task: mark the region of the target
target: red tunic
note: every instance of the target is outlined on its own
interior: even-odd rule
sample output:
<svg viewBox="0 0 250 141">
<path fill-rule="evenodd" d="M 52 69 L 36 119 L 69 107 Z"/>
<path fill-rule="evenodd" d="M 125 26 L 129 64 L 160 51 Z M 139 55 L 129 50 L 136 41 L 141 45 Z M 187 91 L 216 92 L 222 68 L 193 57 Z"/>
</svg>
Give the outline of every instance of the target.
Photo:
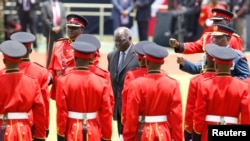
<svg viewBox="0 0 250 141">
<path fill-rule="evenodd" d="M 182 104 L 181 96 L 180 91 L 179 84 L 176 80 L 162 74 L 156 73 L 154 74 L 148 74 L 144 77 L 137 78 L 136 80 L 132 81 L 128 87 L 128 92 L 130 95 L 128 100 L 127 107 L 126 117 L 126 121 L 124 126 L 123 135 L 125 141 L 137 141 L 137 134 L 139 126 L 138 119 L 140 115 L 148 116 L 167 115 L 167 122 L 163 122 L 145 123 L 142 134 L 141 141 L 156 140 L 172 141 L 171 140 L 179 141 L 183 140 Z"/>
<path fill-rule="evenodd" d="M 51 59 L 48 69 L 51 73 L 53 77 L 53 84 L 51 88 L 51 98 L 54 99 L 55 99 L 55 95 L 56 83 L 58 76 L 59 76 L 68 72 L 69 69 L 70 71 L 72 67 L 75 67 L 74 58 L 74 51 L 72 47 L 71 48 L 71 43 L 69 39 L 65 38 L 61 39 L 60 39 L 55 43 L 54 48 L 52 52 Z M 96 56 L 93 62 L 96 65 L 98 65 L 100 56 L 99 49 L 96 53 Z"/>
<path fill-rule="evenodd" d="M 93 119 L 87 120 L 88 132 L 88 141 L 98 141 L 102 138 L 107 139 L 111 139 L 112 131 L 112 109 L 110 99 L 110 91 L 108 91 L 107 80 L 104 79 L 96 75 L 89 71 L 85 70 L 72 70 L 71 72 L 63 76 L 58 79 L 58 83 L 56 96 L 57 110 L 57 133 L 62 136 L 65 136 L 66 140 L 72 140 L 83 141 L 83 134 L 82 129 L 83 121 L 75 119 L 68 118 L 68 111 L 78 112 L 82 113 L 97 112 L 98 117 L 102 122 L 99 123 L 97 119 Z"/>
<path fill-rule="evenodd" d="M 147 68 L 145 67 L 140 67 L 138 68 L 133 70 L 129 70 L 126 74 L 124 81 L 124 85 L 122 93 L 122 117 L 121 119 L 123 124 L 125 123 L 126 117 L 126 111 L 128 96 L 128 86 L 131 82 L 131 81 L 136 79 L 137 78 L 145 76 L 146 73 L 147 75 Z M 167 73 L 163 70 L 161 70 L 161 73 L 167 75 Z"/>
<path fill-rule="evenodd" d="M 122 114 L 121 112 L 122 117 L 121 120 L 123 121 L 121 121 L 124 125 L 126 118 L 126 110 L 127 104 L 128 90 L 128 86 L 131 82 L 131 81 L 136 79 L 136 78 L 144 76 L 146 73 L 147 75 L 147 68 L 145 67 L 140 67 L 140 68 L 133 70 L 129 70 L 126 74 L 124 81 L 124 84 L 122 92 Z"/>
<path fill-rule="evenodd" d="M 214 8 L 218 8 L 226 10 L 226 7 L 224 5 L 218 4 L 214 5 L 210 4 L 206 5 L 205 5 L 201 7 L 201 11 L 198 19 L 198 23 L 205 29 L 202 31 L 207 32 L 209 31 L 209 26 L 208 28 L 205 24 L 206 20 L 211 18 L 212 16 L 213 18 L 212 9 Z"/>
<path fill-rule="evenodd" d="M 110 91 L 110 98 L 112 109 L 114 108 L 114 97 L 111 83 L 110 78 L 110 74 L 109 72 L 98 67 L 94 65 L 89 65 L 88 68 L 90 71 L 99 76 L 107 80 L 108 86 L 109 86 L 109 90 L 107 91 Z"/>
<path fill-rule="evenodd" d="M 29 113 L 32 109 L 34 120 L 34 137 L 40 139 L 46 139 L 46 130 L 45 111 L 45 107 L 43 99 L 39 85 L 36 79 L 19 72 L 14 72 L 12 73 L 6 73 L 0 76 L 0 114 L 5 114 L 11 112 L 22 112 Z M 31 128 L 29 120 L 25 119 L 14 120 L 9 119 L 7 121 L 5 133 L 4 141 L 32 141 L 32 137 Z M 0 120 L 0 125 L 2 125 L 2 120 Z"/>
<path fill-rule="evenodd" d="M 206 115 L 226 116 L 238 118 L 241 114 L 241 124 L 250 124 L 250 117 L 249 102 L 250 104 L 249 95 L 249 89 L 248 84 L 238 79 L 231 76 L 217 76 L 207 79 L 198 84 L 198 91 L 197 95 L 196 106 L 194 114 L 194 131 L 201 135 L 201 141 L 208 141 L 208 136 L 207 125 L 212 125 L 219 124 L 216 122 L 211 122 L 205 121 Z"/>
<path fill-rule="evenodd" d="M 184 123 L 184 128 L 187 132 L 192 133 L 193 129 L 193 115 L 195 107 L 195 103 L 197 96 L 197 86 L 199 82 L 207 78 L 211 77 L 215 75 L 215 72 L 205 72 L 200 74 L 199 74 L 192 78 L 191 79 L 189 85 L 188 93 L 187 98 L 185 114 Z"/>
<path fill-rule="evenodd" d="M 47 129 L 49 129 L 50 113 L 50 102 L 49 104 L 50 97 L 48 89 L 48 83 L 49 73 L 47 69 L 40 65 L 39 64 L 27 61 L 23 61 L 19 66 L 21 72 L 23 72 L 28 75 L 33 76 L 31 77 L 37 78 L 38 82 L 40 85 L 41 91 L 45 105 L 46 109 L 46 118 L 44 120 L 46 121 L 46 125 Z"/>
<path fill-rule="evenodd" d="M 204 33 L 200 39 L 194 42 L 190 42 L 184 43 L 184 49 L 183 53 L 185 54 L 202 53 L 204 52 L 204 49 L 207 44 L 213 43 L 213 35 L 212 37 L 211 32 L 207 32 L 205 33 Z M 231 37 L 230 41 L 229 42 L 230 47 L 234 48 L 234 49 L 242 51 L 242 41 L 239 35 L 235 34 L 234 33 Z"/>
</svg>

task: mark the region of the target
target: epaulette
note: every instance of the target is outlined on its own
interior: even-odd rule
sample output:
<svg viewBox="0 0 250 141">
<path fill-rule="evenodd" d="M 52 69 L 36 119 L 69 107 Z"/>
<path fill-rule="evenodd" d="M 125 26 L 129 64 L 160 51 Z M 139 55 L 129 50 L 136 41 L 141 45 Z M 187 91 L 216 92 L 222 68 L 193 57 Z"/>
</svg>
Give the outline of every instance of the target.
<svg viewBox="0 0 250 141">
<path fill-rule="evenodd" d="M 106 73 L 108 73 L 108 71 L 102 68 L 97 66 L 97 68 Z"/>
<path fill-rule="evenodd" d="M 73 72 L 74 69 L 73 69 L 71 70 L 70 70 L 61 75 L 61 76 L 65 76 Z"/>
<path fill-rule="evenodd" d="M 56 41 L 60 41 L 69 40 L 68 38 L 60 38 Z"/>
<path fill-rule="evenodd" d="M 217 75 L 212 75 L 214 76 L 208 77 L 203 79 L 203 81 L 206 81 L 211 79 L 215 77 Z"/>
<path fill-rule="evenodd" d="M 240 38 L 240 36 L 238 34 L 234 33 L 232 35 Z"/>
<path fill-rule="evenodd" d="M 178 80 L 168 75 L 162 75 L 165 76 L 173 80 L 177 81 Z"/>
<path fill-rule="evenodd" d="M 23 74 L 33 79 L 38 79 L 34 76 L 29 74 L 24 73 L 26 74 Z"/>
<path fill-rule="evenodd" d="M 107 78 L 106 77 L 108 73 L 109 72 L 99 67 L 96 67 L 95 71 L 93 71 L 93 73 L 103 78 Z"/>
<path fill-rule="evenodd" d="M 40 67 L 45 68 L 45 67 L 38 63 L 36 62 L 32 62 L 35 64 L 39 66 Z"/>
</svg>

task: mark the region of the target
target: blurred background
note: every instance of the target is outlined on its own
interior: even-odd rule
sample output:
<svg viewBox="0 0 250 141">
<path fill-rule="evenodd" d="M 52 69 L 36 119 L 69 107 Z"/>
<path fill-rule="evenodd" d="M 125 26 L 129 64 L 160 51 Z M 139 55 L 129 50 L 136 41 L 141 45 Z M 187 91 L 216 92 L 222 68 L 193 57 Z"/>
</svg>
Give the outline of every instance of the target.
<svg viewBox="0 0 250 141">
<path fill-rule="evenodd" d="M 149 39 L 163 46 L 168 47 L 168 39 L 172 37 L 176 38 L 181 42 L 185 42 L 194 41 L 198 39 L 202 35 L 203 31 L 203 27 L 198 22 L 202 7 L 210 4 L 212 0 L 155 0 L 151 7 L 151 19 L 149 22 L 148 33 Z M 86 16 L 91 24 L 85 29 L 85 33 L 95 34 L 101 38 L 99 39 L 107 39 L 103 36 L 112 36 L 113 32 L 111 12 L 113 5 L 111 0 L 58 0 L 63 3 L 66 9 L 66 14 L 75 13 Z M 18 17 L 16 4 L 18 0 L 2 0 L 0 7 L 1 12 L 0 15 L 1 20 L 0 27 L 0 42 L 6 39 L 6 32 L 9 30 L 18 30 L 18 23 L 20 26 L 20 20 Z M 40 0 L 36 7 L 36 14 L 38 15 L 36 19 L 36 28 L 37 38 L 43 38 L 42 32 L 44 31 L 41 19 L 39 16 L 41 13 L 41 5 L 47 0 Z M 219 4 L 224 5 L 229 11 L 233 11 L 235 5 L 235 1 L 239 0 L 215 0 Z M 131 14 L 133 18 L 132 22 L 131 27 L 135 40 L 138 40 L 137 25 L 135 21 L 135 10 L 133 10 Z M 249 8 L 244 17 L 249 24 L 249 16 L 250 12 Z M 250 41 L 245 41 L 246 43 L 245 51 L 249 50 L 248 45 L 250 48 Z M 250 35 L 249 27 L 245 27 L 247 28 L 247 35 Z M 234 25 L 233 20 L 231 24 L 232 28 Z"/>
</svg>

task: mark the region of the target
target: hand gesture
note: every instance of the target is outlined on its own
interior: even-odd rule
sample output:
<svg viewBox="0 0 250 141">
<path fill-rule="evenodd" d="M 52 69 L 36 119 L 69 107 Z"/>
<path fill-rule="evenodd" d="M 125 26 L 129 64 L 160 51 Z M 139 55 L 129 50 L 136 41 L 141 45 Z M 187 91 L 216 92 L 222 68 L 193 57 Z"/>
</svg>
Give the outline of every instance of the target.
<svg viewBox="0 0 250 141">
<path fill-rule="evenodd" d="M 172 38 L 171 39 L 170 37 L 169 42 L 170 47 L 174 48 L 178 48 L 179 47 L 179 43 L 176 39 Z"/>
<path fill-rule="evenodd" d="M 184 64 L 185 60 L 184 57 L 182 57 L 178 56 L 177 59 L 177 63 L 181 65 Z"/>
</svg>

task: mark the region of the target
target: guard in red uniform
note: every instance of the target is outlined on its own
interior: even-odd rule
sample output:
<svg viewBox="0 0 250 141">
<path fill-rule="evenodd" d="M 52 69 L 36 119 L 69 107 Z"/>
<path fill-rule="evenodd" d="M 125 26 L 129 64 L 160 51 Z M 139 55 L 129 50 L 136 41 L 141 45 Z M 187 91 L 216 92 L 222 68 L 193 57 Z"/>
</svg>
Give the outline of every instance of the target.
<svg viewBox="0 0 250 141">
<path fill-rule="evenodd" d="M 92 60 L 91 58 L 88 68 L 88 69 L 95 74 L 107 80 L 108 84 L 109 87 L 110 85 L 110 91 L 109 89 L 111 96 L 110 94 L 110 98 L 112 107 L 113 110 L 114 104 L 114 97 L 112 88 L 110 78 L 110 73 L 107 71 L 99 67 L 93 63 L 94 59 L 94 57 L 95 59 L 97 54 L 98 56 L 98 52 L 96 52 L 94 53 L 93 54 Z M 82 34 L 80 35 L 76 38 L 76 42 L 84 42 L 89 43 L 93 45 L 97 48 L 97 51 L 100 49 L 101 45 L 100 41 L 93 35 L 89 34 Z"/>
<path fill-rule="evenodd" d="M 122 117 L 121 119 L 124 126 L 126 115 L 127 98 L 128 96 L 128 85 L 132 82 L 130 81 L 137 79 L 135 78 L 143 77 L 147 72 L 148 71 L 146 67 L 145 58 L 145 54 L 143 49 L 143 45 L 144 46 L 148 44 L 154 44 L 153 42 L 147 41 L 141 41 L 134 45 L 135 52 L 137 53 L 137 54 L 139 62 L 139 67 L 135 69 L 131 70 L 129 70 L 126 74 L 124 81 L 124 84 L 122 94 Z"/>
<path fill-rule="evenodd" d="M 214 45 L 211 50 L 206 50 L 214 57 L 216 69 L 216 76 L 206 79 L 202 81 L 198 84 L 197 91 L 197 97 L 195 110 L 194 115 L 194 134 L 193 141 L 208 141 L 208 125 L 221 125 L 246 124 L 250 124 L 250 114 L 249 105 L 250 101 L 249 96 L 249 92 L 250 90 L 248 84 L 230 75 L 230 69 L 233 64 L 233 59 L 238 55 L 235 51 L 230 48 L 221 47 Z M 239 124 L 239 120 L 241 121 Z"/>
<path fill-rule="evenodd" d="M 3 60 L 6 68 L 6 72 L 0 76 L 0 98 L 0 116 L 1 134 L 0 132 L 1 141 L 45 141 L 46 135 L 46 122 L 45 106 L 41 92 L 39 84 L 36 78 L 27 75 L 19 71 L 19 63 L 21 62 L 22 58 L 27 52 L 25 46 L 17 41 L 9 40 L 4 42 L 0 45 L 0 49 L 3 54 L 4 59 Z M 33 114 L 34 120 L 33 119 L 34 130 L 33 128 L 34 134 L 31 133 L 31 128 L 30 123 L 28 117 L 28 113 L 33 110 Z"/>
<path fill-rule="evenodd" d="M 174 48 L 176 53 L 190 54 L 197 53 L 202 53 L 205 51 L 204 49 L 206 45 L 206 44 L 210 44 L 213 43 L 213 37 L 211 34 L 213 30 L 212 27 L 213 27 L 212 25 L 209 31 L 204 33 L 203 34 L 200 39 L 194 42 L 180 43 L 175 39 L 171 38 L 170 37 L 169 43 L 170 41 L 170 46 Z M 213 9 L 212 10 L 213 16 L 211 19 L 213 22 L 213 24 L 218 24 L 229 25 L 230 22 L 234 14 L 229 11 L 221 9 L 215 8 Z M 231 37 L 231 38 L 229 43 L 232 48 L 242 51 L 242 47 L 243 47 L 241 38 L 240 37 L 240 36 L 234 33 Z"/>
<path fill-rule="evenodd" d="M 45 105 L 46 109 L 46 117 L 44 120 L 46 121 L 47 135 L 48 137 L 49 130 L 50 112 L 50 105 L 49 101 L 50 97 L 48 87 L 48 83 L 51 77 L 50 78 L 49 73 L 47 69 L 41 65 L 37 63 L 33 62 L 30 61 L 30 57 L 29 56 L 32 51 L 32 47 L 31 49 L 32 44 L 35 40 L 35 36 L 33 34 L 26 32 L 16 32 L 10 36 L 11 40 L 19 41 L 20 42 L 26 47 L 27 51 L 26 55 L 22 58 L 22 61 L 20 65 L 19 66 L 20 71 L 25 73 L 26 74 L 34 77 L 37 78 L 38 81 L 40 85 L 41 91 Z"/>
<path fill-rule="evenodd" d="M 189 141 L 192 140 L 193 124 L 193 117 L 197 95 L 197 87 L 198 83 L 203 80 L 214 76 L 215 74 L 214 63 L 213 58 L 211 55 L 209 51 L 206 50 L 212 49 L 210 48 L 214 46 L 214 44 L 208 44 L 205 49 L 206 51 L 206 67 L 204 73 L 199 74 L 190 79 L 188 92 L 186 106 L 184 121 L 184 133 L 185 141 Z"/>
<path fill-rule="evenodd" d="M 211 0 L 211 3 L 203 6 L 201 8 L 200 14 L 198 19 L 198 23 L 203 27 L 203 31 L 204 33 L 209 31 L 210 29 L 210 25 L 211 27 L 213 23 L 210 19 L 213 15 L 214 14 L 210 11 L 214 8 L 216 8 L 226 10 L 226 7 L 223 5 L 218 3 L 217 0 Z"/>
<path fill-rule="evenodd" d="M 173 141 L 171 140 L 179 141 L 183 140 L 182 103 L 179 85 L 178 81 L 174 79 L 162 74 L 160 70 L 161 66 L 164 62 L 164 58 L 168 55 L 166 49 L 156 44 L 148 44 L 150 45 L 145 45 L 144 49 L 146 57 L 146 61 L 148 72 L 144 77 L 140 77 L 132 81 L 128 86 L 128 92 L 130 95 L 127 104 L 127 108 L 126 115 L 126 119 L 123 132 L 123 136 L 125 141 L 149 141 L 147 140 L 156 141 L 162 140 L 167 141 Z"/>
<path fill-rule="evenodd" d="M 71 44 L 74 49 L 76 68 L 58 79 L 58 84 L 56 92 L 57 114 L 57 127 L 58 141 L 70 140 L 85 141 L 102 141 L 106 140 L 110 141 L 112 133 L 112 108 L 110 100 L 110 92 L 106 80 L 89 71 L 88 68 L 89 62 L 97 48 L 91 44 L 83 42 L 75 42 Z M 98 122 L 97 115 L 101 122 Z"/>
<path fill-rule="evenodd" d="M 51 60 L 49 65 L 48 70 L 52 73 L 53 77 L 53 84 L 51 90 L 51 98 L 54 99 L 55 99 L 55 95 L 56 83 L 57 77 L 67 73 L 68 69 L 70 70 L 71 67 L 75 67 L 74 60 L 74 52 L 71 46 L 71 44 L 79 35 L 83 33 L 84 29 L 88 24 L 88 20 L 84 17 L 78 15 L 72 14 L 71 14 L 67 16 L 67 24 L 66 24 L 68 29 L 67 32 L 69 38 L 64 38 L 60 39 L 55 43 L 54 48 L 52 52 Z M 94 63 L 98 64 L 99 55 L 97 55 L 96 60 Z"/>
</svg>

